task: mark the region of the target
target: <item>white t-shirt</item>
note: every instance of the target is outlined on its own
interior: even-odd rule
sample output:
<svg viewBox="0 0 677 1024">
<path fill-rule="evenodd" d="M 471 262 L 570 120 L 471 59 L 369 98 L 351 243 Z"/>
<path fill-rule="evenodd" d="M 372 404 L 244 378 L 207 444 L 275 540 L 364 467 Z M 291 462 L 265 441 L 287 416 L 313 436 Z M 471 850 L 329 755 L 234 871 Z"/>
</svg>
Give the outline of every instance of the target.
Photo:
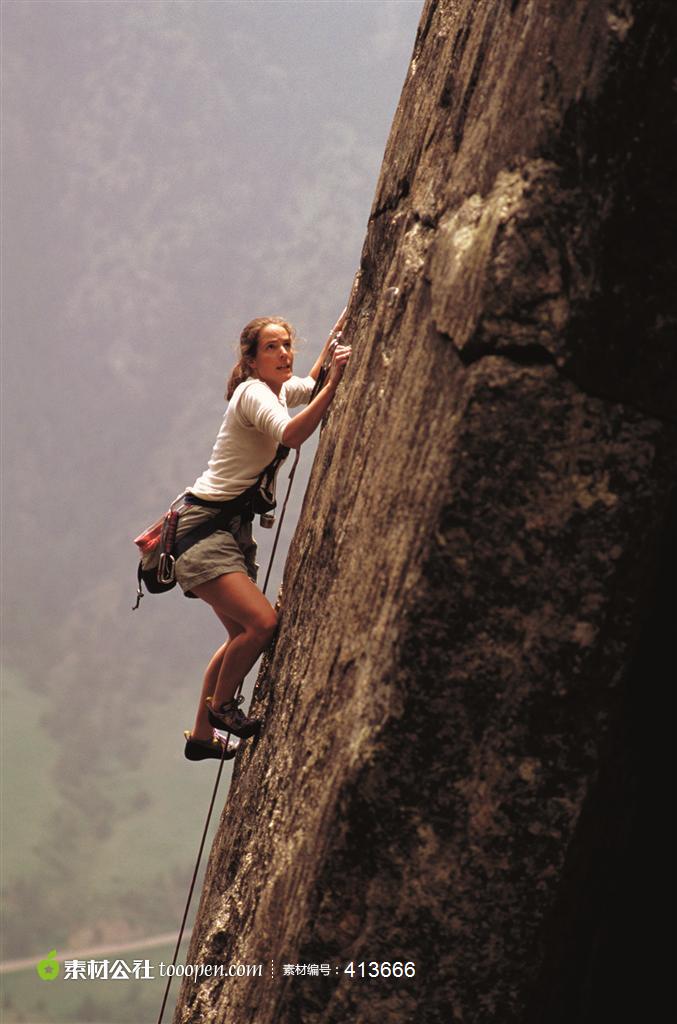
<svg viewBox="0 0 677 1024">
<path fill-rule="evenodd" d="M 315 384 L 313 377 L 301 378 L 294 376 L 282 386 L 279 397 L 261 380 L 250 378 L 237 386 L 229 403 L 206 470 L 187 491 L 207 500 L 224 501 L 235 497 L 255 483 L 262 470 L 272 461 L 285 429 L 291 418 L 287 410 L 288 406 L 294 407 L 307 402 Z"/>
</svg>

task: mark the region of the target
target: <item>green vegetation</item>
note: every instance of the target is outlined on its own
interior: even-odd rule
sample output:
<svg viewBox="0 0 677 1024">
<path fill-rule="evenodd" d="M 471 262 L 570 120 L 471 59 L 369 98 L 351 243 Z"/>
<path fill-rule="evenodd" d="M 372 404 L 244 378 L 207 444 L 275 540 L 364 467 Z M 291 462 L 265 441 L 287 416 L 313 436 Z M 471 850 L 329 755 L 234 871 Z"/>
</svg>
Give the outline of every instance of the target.
<svg viewBox="0 0 677 1024">
<path fill-rule="evenodd" d="M 36 962 L 55 947 L 60 958 L 64 951 L 112 946 L 178 930 L 216 771 L 216 762 L 189 764 L 183 757 L 182 727 L 188 724 L 186 693 L 178 693 L 162 707 L 167 728 L 150 728 L 138 763 L 128 769 L 82 765 L 49 729 L 29 712 L 36 702 L 16 674 L 5 672 L 2 716 L 3 764 L 3 843 L 4 961 L 34 955 Z M 141 1024 L 157 1017 L 162 985 L 157 981 L 41 981 L 33 969 L 3 975 L 2 1024 L 24 1021 L 34 1024 L 127 1022 Z M 135 957 L 170 960 L 173 951 L 152 949 L 144 954 L 121 954 L 130 965 Z M 221 784 L 220 806 L 226 798 L 229 779 L 226 768 Z M 219 818 L 218 805 L 212 823 L 212 835 Z"/>
<path fill-rule="evenodd" d="M 40 845 L 45 822 L 53 811 L 58 790 L 55 784 L 54 771 L 59 745 L 51 735 L 29 718 L 28 709 L 36 704 L 35 697 L 22 689 L 21 682 L 15 674 L 5 670 L 2 674 L 3 689 L 0 722 L 0 734 L 2 754 L 2 800 L 3 834 L 2 857 L 3 880 L 18 875 L 29 877 L 42 869 Z"/>
</svg>

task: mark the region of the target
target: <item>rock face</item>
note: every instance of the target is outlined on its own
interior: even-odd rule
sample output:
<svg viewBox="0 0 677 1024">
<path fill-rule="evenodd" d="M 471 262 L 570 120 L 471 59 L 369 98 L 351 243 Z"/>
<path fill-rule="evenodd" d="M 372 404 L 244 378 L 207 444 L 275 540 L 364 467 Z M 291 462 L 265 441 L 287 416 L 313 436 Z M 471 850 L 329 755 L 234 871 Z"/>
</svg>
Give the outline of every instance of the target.
<svg viewBox="0 0 677 1024">
<path fill-rule="evenodd" d="M 264 963 L 263 978 L 216 978 L 184 983 L 174 1021 L 281 1024 L 485 1021 L 568 1024 L 597 1020 L 615 955 L 613 906 L 630 866 L 642 791 L 637 742 L 638 682 L 654 639 L 645 631 L 676 464 L 674 242 L 669 221 L 675 175 L 666 144 L 670 5 L 629 0 L 586 0 L 573 4 L 532 0 L 428 0 L 374 199 L 348 330 L 354 355 L 324 432 L 285 573 L 280 633 L 259 677 L 254 701 L 267 720 L 261 739 L 240 757 L 211 858 L 187 963 Z M 415 977 L 361 979 L 361 961 L 414 962 Z M 329 977 L 284 976 L 284 964 L 331 964 Z"/>
</svg>

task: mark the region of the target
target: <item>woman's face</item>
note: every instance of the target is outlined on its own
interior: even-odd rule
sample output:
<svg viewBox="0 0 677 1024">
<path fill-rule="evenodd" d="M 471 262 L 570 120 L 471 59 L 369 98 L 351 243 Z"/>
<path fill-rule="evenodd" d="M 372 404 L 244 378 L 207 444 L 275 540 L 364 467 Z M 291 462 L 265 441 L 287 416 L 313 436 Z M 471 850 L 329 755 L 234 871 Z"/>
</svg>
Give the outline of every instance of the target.
<svg viewBox="0 0 677 1024">
<path fill-rule="evenodd" d="M 279 324 L 268 324 L 259 331 L 256 356 L 251 361 L 252 368 L 256 376 L 270 386 L 273 391 L 278 395 L 283 384 L 292 377 L 293 364 L 292 342 L 286 328 Z"/>
</svg>

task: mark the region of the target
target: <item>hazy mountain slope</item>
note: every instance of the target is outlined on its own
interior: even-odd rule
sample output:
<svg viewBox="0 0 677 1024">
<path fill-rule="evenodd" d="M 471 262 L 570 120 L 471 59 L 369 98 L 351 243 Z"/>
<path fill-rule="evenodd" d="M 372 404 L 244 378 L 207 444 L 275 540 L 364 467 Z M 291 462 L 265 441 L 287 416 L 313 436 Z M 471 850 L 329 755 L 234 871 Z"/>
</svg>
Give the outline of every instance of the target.
<svg viewBox="0 0 677 1024">
<path fill-rule="evenodd" d="M 298 355 L 298 370 L 307 370 L 350 289 L 387 131 L 409 57 L 419 5 L 290 5 L 28 2 L 4 7 L 3 438 L 4 643 L 11 743 L 5 786 L 24 785 L 37 755 L 51 768 L 39 801 L 26 807 L 27 828 L 4 834 L 3 846 L 12 850 L 5 881 L 15 924 L 29 902 L 40 911 L 9 935 L 4 955 L 41 954 L 42 946 L 96 929 L 102 936 L 172 927 L 188 876 L 212 772 L 183 762 L 181 730 L 191 724 L 204 664 L 222 631 L 203 608 L 178 596 L 148 598 L 133 616 L 135 557 L 131 540 L 203 468 L 222 415 L 224 382 L 242 323 L 264 311 L 285 313 L 308 340 Z M 39 848 L 24 859 L 11 848 L 15 840 Z M 178 840 L 170 832 L 176 816 L 186 825 Z M 293 499 L 297 509 L 302 496 L 302 473 Z"/>
</svg>

